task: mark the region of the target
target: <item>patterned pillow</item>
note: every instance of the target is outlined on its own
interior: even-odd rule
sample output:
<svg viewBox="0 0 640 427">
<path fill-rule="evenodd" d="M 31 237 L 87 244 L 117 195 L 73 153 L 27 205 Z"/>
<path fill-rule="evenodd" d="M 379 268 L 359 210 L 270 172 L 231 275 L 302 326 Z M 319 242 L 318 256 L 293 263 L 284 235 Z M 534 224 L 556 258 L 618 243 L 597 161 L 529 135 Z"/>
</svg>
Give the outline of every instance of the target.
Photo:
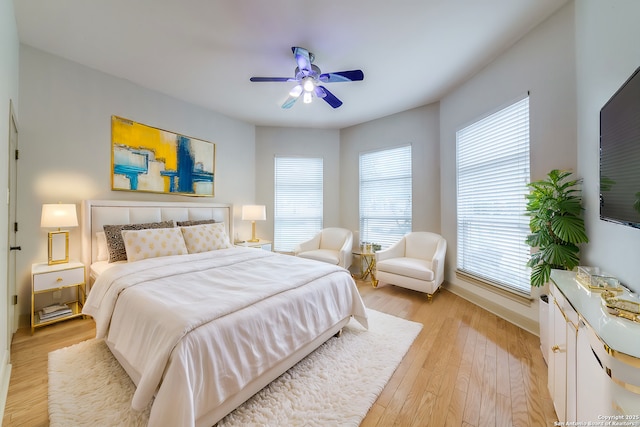
<svg viewBox="0 0 640 427">
<path fill-rule="evenodd" d="M 158 222 L 134 224 L 110 225 L 103 225 L 109 253 L 109 261 L 110 263 L 118 261 L 127 260 L 126 250 L 125 249 L 123 239 L 121 234 L 123 230 L 139 230 L 146 229 L 169 228 L 175 227 L 175 224 L 173 220 Z"/>
<path fill-rule="evenodd" d="M 214 223 L 184 227 L 180 227 L 182 232 L 188 253 L 197 253 L 221 249 L 232 247 L 225 230 L 224 223 Z"/>
<path fill-rule="evenodd" d="M 123 230 L 122 234 L 127 256 L 127 260 L 130 262 L 144 259 L 174 255 L 183 255 L 188 253 L 181 231 L 177 228 L 161 228 L 159 229 L 127 230 Z"/>
<path fill-rule="evenodd" d="M 216 221 L 212 219 L 206 219 L 204 220 L 193 220 L 181 221 L 177 221 L 177 226 L 192 226 L 196 225 L 209 224 L 216 223 Z"/>
</svg>

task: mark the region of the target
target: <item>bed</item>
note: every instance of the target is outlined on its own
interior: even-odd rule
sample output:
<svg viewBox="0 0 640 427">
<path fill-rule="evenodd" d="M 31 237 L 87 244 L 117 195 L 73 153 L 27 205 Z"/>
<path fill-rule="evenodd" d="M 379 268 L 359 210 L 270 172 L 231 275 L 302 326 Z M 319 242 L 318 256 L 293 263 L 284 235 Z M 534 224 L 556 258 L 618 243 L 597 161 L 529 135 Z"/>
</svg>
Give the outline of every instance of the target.
<svg viewBox="0 0 640 427">
<path fill-rule="evenodd" d="M 82 228 L 83 256 L 91 286 L 83 312 L 96 320 L 96 338 L 102 338 L 136 385 L 131 407 L 141 411 L 152 403 L 149 426 L 211 426 L 342 329 L 352 316 L 367 327 L 366 311 L 354 282 L 347 270 L 327 264 L 252 248 L 233 247 L 226 236 L 233 236 L 233 214 L 231 205 L 213 203 L 132 202 L 87 200 L 82 205 Z M 105 262 L 100 232 L 108 225 L 161 223 L 191 221 L 182 226 L 122 231 L 128 257 L 127 261 Z M 180 232 L 188 253 L 180 246 L 179 252 L 155 256 L 143 249 L 148 246 L 167 248 L 178 243 Z M 202 244 L 203 229 L 208 234 L 215 230 L 215 243 Z M 144 243 L 162 237 L 162 245 Z"/>
</svg>

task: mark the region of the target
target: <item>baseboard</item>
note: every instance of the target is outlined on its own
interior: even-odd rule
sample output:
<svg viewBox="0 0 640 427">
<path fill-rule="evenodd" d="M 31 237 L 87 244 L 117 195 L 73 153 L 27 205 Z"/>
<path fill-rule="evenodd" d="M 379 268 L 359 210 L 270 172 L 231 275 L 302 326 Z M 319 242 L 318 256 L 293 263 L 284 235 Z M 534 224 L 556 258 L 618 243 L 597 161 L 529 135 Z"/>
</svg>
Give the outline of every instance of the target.
<svg viewBox="0 0 640 427">
<path fill-rule="evenodd" d="M 12 366 L 9 362 L 9 351 L 5 350 L 3 355 L 1 364 L 0 369 L 0 420 L 4 419 L 3 418 L 7 399 Z"/>
<path fill-rule="evenodd" d="M 450 283 L 445 283 L 445 289 L 478 306 L 515 325 L 539 337 L 539 325 L 536 321 L 511 310 L 506 309 L 505 307 L 495 302 L 482 297 L 458 285 Z"/>
</svg>

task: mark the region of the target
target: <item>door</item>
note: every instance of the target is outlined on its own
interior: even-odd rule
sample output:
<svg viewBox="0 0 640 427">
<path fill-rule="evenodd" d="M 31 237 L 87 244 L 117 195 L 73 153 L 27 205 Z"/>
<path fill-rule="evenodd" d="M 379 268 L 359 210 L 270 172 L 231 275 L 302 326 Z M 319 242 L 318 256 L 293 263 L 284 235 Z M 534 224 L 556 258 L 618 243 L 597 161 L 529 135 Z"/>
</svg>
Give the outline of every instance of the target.
<svg viewBox="0 0 640 427">
<path fill-rule="evenodd" d="M 16 254 L 20 247 L 17 242 L 17 224 L 16 220 L 17 198 L 17 176 L 18 128 L 12 102 L 10 105 L 9 144 L 8 149 L 8 194 L 7 198 L 8 206 L 8 244 L 9 248 L 7 258 L 7 305 L 7 324 L 8 348 L 10 348 L 11 341 L 13 333 L 17 330 L 18 322 L 18 312 L 15 305 L 17 296 L 16 287 Z"/>
</svg>

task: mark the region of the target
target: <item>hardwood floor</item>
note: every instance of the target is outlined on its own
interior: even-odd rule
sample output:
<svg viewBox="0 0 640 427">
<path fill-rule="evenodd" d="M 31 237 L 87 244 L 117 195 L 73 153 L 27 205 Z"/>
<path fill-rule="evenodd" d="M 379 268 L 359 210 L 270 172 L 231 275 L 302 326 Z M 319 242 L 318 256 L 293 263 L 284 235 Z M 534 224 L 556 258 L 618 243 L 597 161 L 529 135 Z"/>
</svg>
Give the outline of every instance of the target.
<svg viewBox="0 0 640 427">
<path fill-rule="evenodd" d="M 359 282 L 359 289 L 367 307 L 421 323 L 423 329 L 360 426 L 453 426 L 476 427 L 499 426 L 551 426 L 557 419 L 547 387 L 547 369 L 539 348 L 539 338 L 445 290 L 439 291 L 429 303 L 424 294 L 393 286 L 387 286 L 374 289 L 367 283 Z"/>
<path fill-rule="evenodd" d="M 373 288 L 366 282 L 358 281 L 358 286 L 367 307 L 424 324 L 423 329 L 364 420 L 361 426 L 451 426 L 474 427 L 501 426 L 551 426 L 557 420 L 547 388 L 547 369 L 539 349 L 539 338 L 443 289 L 429 303 L 424 294 L 392 286 Z M 32 337 L 28 329 L 18 331 L 13 340 L 11 352 L 12 374 L 2 426 L 48 426 L 47 397 L 47 356 L 50 351 L 92 338 L 96 333 L 93 320 L 76 319 L 39 329 Z"/>
</svg>

